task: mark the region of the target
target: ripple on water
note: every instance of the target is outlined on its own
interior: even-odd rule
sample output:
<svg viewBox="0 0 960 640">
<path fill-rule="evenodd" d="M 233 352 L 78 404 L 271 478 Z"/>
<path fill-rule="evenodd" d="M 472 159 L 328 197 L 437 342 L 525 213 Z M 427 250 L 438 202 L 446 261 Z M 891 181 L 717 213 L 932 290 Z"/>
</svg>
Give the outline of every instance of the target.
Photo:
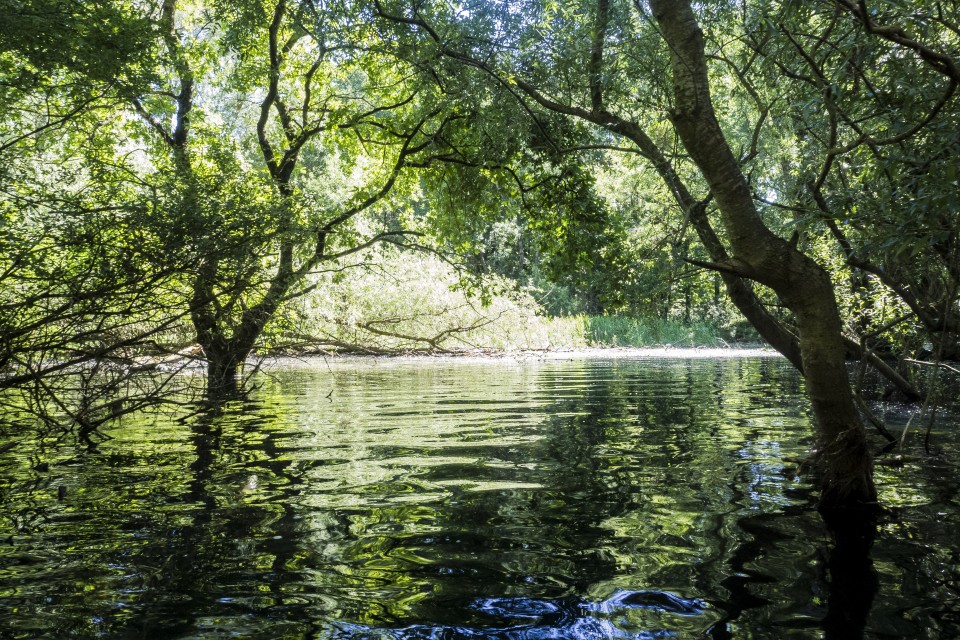
<svg viewBox="0 0 960 640">
<path fill-rule="evenodd" d="M 80 454 L 66 445 L 44 450 L 49 470 L 39 473 L 36 451 L 25 444 L 0 458 L 0 540 L 0 638 L 75 637 L 561 638 L 823 637 L 821 622 L 830 611 L 829 538 L 812 509 L 812 488 L 784 461 L 807 453 L 810 427 L 797 376 L 779 359 L 573 360 L 502 364 L 441 362 L 279 370 L 250 401 L 219 414 L 180 422 L 170 417 L 127 416 L 96 453 Z M 957 466 L 949 454 L 943 461 L 883 470 L 877 475 L 885 502 L 895 507 L 881 528 L 872 559 L 880 587 L 866 622 L 868 636 L 945 637 L 960 636 L 956 531 L 960 518 Z M 956 434 L 944 433 L 942 446 L 957 454 Z"/>
</svg>

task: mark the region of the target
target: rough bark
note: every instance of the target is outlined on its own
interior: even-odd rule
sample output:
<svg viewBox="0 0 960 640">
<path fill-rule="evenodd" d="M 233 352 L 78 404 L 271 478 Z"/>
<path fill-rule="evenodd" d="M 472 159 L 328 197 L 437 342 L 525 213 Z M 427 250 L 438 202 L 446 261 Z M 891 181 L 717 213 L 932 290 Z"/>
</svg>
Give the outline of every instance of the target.
<svg viewBox="0 0 960 640">
<path fill-rule="evenodd" d="M 854 400 L 845 363 L 840 317 L 831 280 L 823 268 L 765 226 L 756 208 L 747 182 L 720 128 L 711 101 L 702 33 L 688 0 L 651 0 L 650 6 L 671 53 L 675 105 L 670 117 L 684 146 L 709 184 L 731 247 L 731 257 L 726 267 L 732 272 L 771 287 L 796 316 L 802 366 L 818 430 L 820 468 L 822 472 L 821 508 L 829 512 L 872 504 L 876 498 L 866 434 Z"/>
<path fill-rule="evenodd" d="M 240 354 L 227 352 L 223 353 L 212 351 L 207 353 L 207 398 L 213 400 L 219 400 L 232 398 L 240 395 L 239 375 L 245 356 L 241 359 Z"/>
</svg>

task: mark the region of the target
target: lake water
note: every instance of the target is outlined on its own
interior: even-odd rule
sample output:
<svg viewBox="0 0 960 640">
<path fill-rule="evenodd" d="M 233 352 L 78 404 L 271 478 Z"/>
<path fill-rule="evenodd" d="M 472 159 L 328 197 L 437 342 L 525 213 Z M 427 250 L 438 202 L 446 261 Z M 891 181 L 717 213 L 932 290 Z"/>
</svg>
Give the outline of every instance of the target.
<svg viewBox="0 0 960 640">
<path fill-rule="evenodd" d="M 816 512 L 809 478 L 796 476 L 797 461 L 810 450 L 811 428 L 798 377 L 781 358 L 591 359 L 470 362 L 457 360 L 336 362 L 274 367 L 248 402 L 180 421 L 170 415 L 124 419 L 95 452 L 67 444 L 25 442 L 0 457 L 0 638 L 288 638 L 353 639 L 849 638 L 960 638 L 960 508 L 959 437 L 949 429 L 933 433 L 942 455 L 877 469 L 885 513 L 868 556 L 836 549 Z M 905 422 L 910 410 L 893 407 L 888 417 Z"/>
</svg>

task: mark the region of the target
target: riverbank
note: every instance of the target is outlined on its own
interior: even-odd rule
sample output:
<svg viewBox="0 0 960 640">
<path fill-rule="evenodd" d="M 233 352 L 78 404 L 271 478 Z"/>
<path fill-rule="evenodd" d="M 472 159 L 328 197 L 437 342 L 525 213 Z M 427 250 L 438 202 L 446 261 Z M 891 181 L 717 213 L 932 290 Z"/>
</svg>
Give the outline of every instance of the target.
<svg viewBox="0 0 960 640">
<path fill-rule="evenodd" d="M 264 368 L 305 366 L 310 368 L 334 364 L 374 364 L 447 361 L 454 362 L 491 362 L 495 363 L 512 362 L 557 361 L 583 359 L 668 359 L 781 358 L 780 353 L 763 345 L 751 344 L 725 347 L 675 347 L 671 346 L 639 347 L 589 347 L 569 349 L 502 351 L 475 350 L 447 353 L 373 354 L 316 354 L 264 356 L 261 363 Z"/>
</svg>

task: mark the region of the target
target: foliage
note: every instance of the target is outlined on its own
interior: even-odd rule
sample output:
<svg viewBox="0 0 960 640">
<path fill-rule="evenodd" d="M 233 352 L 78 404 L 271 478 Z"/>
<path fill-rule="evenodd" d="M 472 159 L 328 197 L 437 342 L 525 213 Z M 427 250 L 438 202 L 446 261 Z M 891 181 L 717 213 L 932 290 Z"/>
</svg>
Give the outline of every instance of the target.
<svg viewBox="0 0 960 640">
<path fill-rule="evenodd" d="M 384 248 L 365 254 L 362 260 L 310 278 L 314 289 L 295 303 L 277 322 L 266 337 L 264 347 L 275 352 L 302 353 L 316 349 L 324 352 L 385 354 L 572 349 L 585 347 L 706 346 L 718 346 L 737 339 L 732 327 L 722 328 L 705 321 L 685 322 L 682 318 L 570 315 L 558 318 L 547 315 L 529 292 L 517 290 L 511 282 L 495 278 L 487 278 L 481 289 L 465 285 L 462 272 L 433 254 L 410 254 Z"/>
<path fill-rule="evenodd" d="M 948 62 L 958 49 L 956 7 L 940 3 L 922 9 L 891 2 L 863 17 L 854 3 L 791 3 L 783 6 L 759 1 L 737 15 L 726 14 L 710 26 L 718 48 L 713 71 L 719 76 L 733 72 L 737 82 L 717 83 L 727 105 L 740 105 L 758 125 L 750 139 L 749 165 L 756 179 L 755 191 L 767 219 L 785 235 L 795 234 L 801 245 L 832 271 L 848 334 L 872 343 L 889 356 L 915 353 L 922 342 L 942 343 L 946 355 L 957 349 L 957 261 L 957 227 L 950 211 L 955 208 L 954 155 L 957 117 L 956 76 Z M 895 43 L 887 37 L 896 30 Z"/>
<path fill-rule="evenodd" d="M 674 320 L 667 320 L 659 318 L 639 318 L 619 316 L 596 316 L 587 318 L 587 333 L 590 344 L 597 346 L 615 346 L 634 347 L 657 346 L 665 345 L 683 347 L 720 346 L 725 343 L 717 327 L 707 322 L 700 321 L 688 324 Z"/>
<path fill-rule="evenodd" d="M 441 352 L 536 350 L 585 346 L 583 318 L 552 318 L 542 315 L 540 307 L 530 295 L 513 289 L 507 281 L 487 280 L 484 291 L 465 286 L 460 272 L 447 262 L 431 254 L 411 254 L 384 249 L 366 254 L 362 262 L 313 277 L 314 290 L 298 300 L 295 309 L 296 316 L 284 320 L 272 340 L 272 347 L 298 352 L 311 349 L 367 353 Z"/>
<path fill-rule="evenodd" d="M 175 292 L 189 261 L 175 245 L 166 246 L 152 230 L 162 200 L 156 192 L 145 191 L 135 172 L 140 159 L 132 146 L 124 142 L 124 124 L 104 94 L 110 83 L 142 76 L 144 23 L 119 4 L 84 7 L 38 2 L 22 3 L 0 29 L 0 87 L 7 107 L 0 129 L 0 388 L 4 406 L 28 411 L 46 429 L 72 429 L 85 439 L 106 421 L 160 401 L 173 373 L 134 384 L 130 375 L 137 356 L 147 353 L 162 357 L 166 350 L 181 348 L 176 342 L 156 343 L 164 333 L 177 333 L 186 318 L 175 310 Z"/>
<path fill-rule="evenodd" d="M 738 207 L 730 207 L 704 168 L 703 146 L 683 139 L 682 74 L 660 21 L 669 3 L 608 0 L 314 3 L 302 0 L 165 0 L 155 7 L 123 0 L 67 4 L 48 0 L 1 0 L 0 91 L 5 107 L 0 140 L 0 386 L 30 388 L 37 407 L 58 396 L 55 373 L 85 371 L 90 388 L 64 394 L 107 407 L 139 356 L 164 358 L 197 344 L 208 366 L 211 393 L 232 391 L 248 353 L 301 339 L 384 350 L 539 347 L 554 339 L 577 345 L 589 329 L 595 342 L 681 342 L 686 336 L 665 337 L 671 322 L 727 328 L 741 321 L 738 310 L 799 367 L 799 316 L 809 305 L 788 292 L 810 278 L 788 276 L 801 264 L 832 279 L 824 309 L 838 303 L 847 347 L 858 356 L 865 345 L 889 357 L 960 358 L 960 239 L 956 211 L 960 13 L 950 3 L 881 3 L 871 12 L 854 2 L 690 4 L 704 34 L 706 83 L 730 170 L 745 187 Z M 471 273 L 466 277 L 421 254 L 364 253 L 387 240 L 455 253 Z M 746 210 L 765 241 L 752 242 L 729 221 Z M 791 259 L 750 268 L 748 258 L 779 253 Z M 82 410 L 53 401 L 53 414 L 88 415 L 92 405 Z M 555 333 L 536 305 L 566 318 Z M 362 255 L 372 255 L 365 270 L 340 270 Z M 496 282 L 495 293 L 475 283 Z"/>
<path fill-rule="evenodd" d="M 830 267 L 851 335 L 903 354 L 939 333 L 949 354 L 957 345 L 956 226 L 952 221 L 956 119 L 956 10 L 940 7 L 913 11 L 894 3 L 877 14 L 861 15 L 855 3 L 753 3 L 697 7 L 706 38 L 711 89 L 724 135 L 739 158 L 765 225 Z M 672 124 L 669 62 L 651 11 L 641 2 L 472 3 L 460 12 L 440 3 L 379 3 L 381 15 L 406 22 L 417 51 L 443 52 L 469 82 L 470 90 L 494 96 L 512 95 L 524 123 L 510 119 L 510 136 L 527 135 L 530 149 L 524 159 L 563 176 L 577 173 L 561 167 L 570 157 L 591 170 L 587 190 L 566 190 L 579 205 L 567 207 L 559 220 L 533 206 L 521 217 L 494 221 L 516 226 L 527 245 L 508 266 L 493 231 L 482 264 L 520 274 L 533 239 L 545 271 L 581 299 L 581 308 L 647 314 L 653 308 L 670 315 L 677 299 L 674 285 L 693 274 L 684 261 L 717 262 L 689 237 L 695 225 L 688 210 L 707 188 L 693 163 L 682 153 Z M 684 282 L 683 298 L 708 299 L 717 277 L 696 274 L 695 282 Z M 603 199 L 603 206 L 589 206 L 588 192 Z M 793 316 L 778 314 L 778 323 L 793 324 Z M 491 116 L 507 109 L 500 100 Z"/>
</svg>

